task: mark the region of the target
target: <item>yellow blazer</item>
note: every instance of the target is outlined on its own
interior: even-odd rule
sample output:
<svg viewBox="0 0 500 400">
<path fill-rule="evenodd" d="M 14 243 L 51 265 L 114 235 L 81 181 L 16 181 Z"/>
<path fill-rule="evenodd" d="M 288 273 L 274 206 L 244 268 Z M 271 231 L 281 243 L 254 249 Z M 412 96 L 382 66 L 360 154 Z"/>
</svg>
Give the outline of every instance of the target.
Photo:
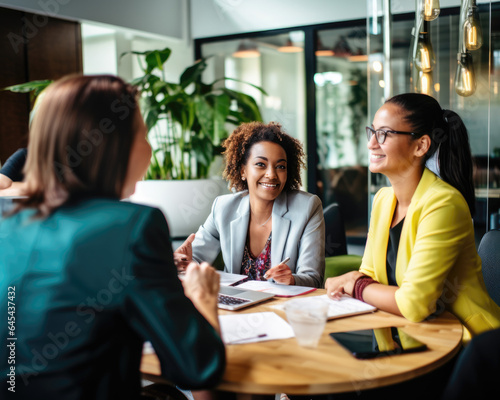
<svg viewBox="0 0 500 400">
<path fill-rule="evenodd" d="M 476 250 L 473 223 L 467 203 L 458 190 L 437 177 L 426 168 L 410 203 L 402 228 L 396 263 L 396 280 L 399 287 L 395 294 L 396 302 L 403 316 L 411 321 L 418 322 L 444 309 L 448 310 L 458 317 L 464 326 L 464 341 L 480 333 L 500 326 L 500 309 L 489 296 L 483 280 L 481 260 Z M 386 257 L 390 226 L 397 201 L 392 188 L 388 187 L 380 190 L 374 198 L 367 243 L 360 271 L 383 284 L 388 284 L 386 265 Z"/>
</svg>

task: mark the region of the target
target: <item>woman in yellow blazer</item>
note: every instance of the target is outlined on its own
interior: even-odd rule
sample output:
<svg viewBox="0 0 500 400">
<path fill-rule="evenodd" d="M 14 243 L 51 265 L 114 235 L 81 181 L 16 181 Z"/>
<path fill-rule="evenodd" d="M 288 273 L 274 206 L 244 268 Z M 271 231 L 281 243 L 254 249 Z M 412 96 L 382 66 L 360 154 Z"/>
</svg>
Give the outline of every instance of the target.
<svg viewBox="0 0 500 400">
<path fill-rule="evenodd" d="M 367 127 L 370 155 L 370 172 L 385 174 L 392 186 L 380 190 L 374 199 L 367 244 L 360 269 L 338 277 L 328 279 L 325 286 L 330 296 L 334 298 L 346 293 L 384 310 L 417 322 L 445 309 L 457 316 L 464 325 L 464 341 L 477 334 L 500 326 L 500 309 L 488 295 L 482 276 L 481 261 L 476 250 L 472 217 L 475 201 L 472 177 L 472 158 L 466 129 L 458 114 L 441 108 L 437 101 L 430 96 L 412 93 L 399 95 L 388 100 L 376 113 L 372 127 Z M 435 174 L 426 167 L 431 161 L 438 167 Z"/>
</svg>

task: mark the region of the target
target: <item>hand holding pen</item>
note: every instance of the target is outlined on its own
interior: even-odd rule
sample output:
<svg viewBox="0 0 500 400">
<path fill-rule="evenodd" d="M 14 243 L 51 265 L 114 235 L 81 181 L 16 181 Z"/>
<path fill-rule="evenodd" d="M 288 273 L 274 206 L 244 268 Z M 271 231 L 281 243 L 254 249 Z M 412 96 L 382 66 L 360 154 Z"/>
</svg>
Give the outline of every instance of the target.
<svg viewBox="0 0 500 400">
<path fill-rule="evenodd" d="M 264 276 L 267 279 L 273 279 L 277 283 L 288 285 L 295 285 L 295 280 L 293 276 L 290 268 L 286 265 L 289 261 L 291 257 L 287 257 L 286 259 L 282 261 L 277 265 L 269 269 Z"/>
</svg>

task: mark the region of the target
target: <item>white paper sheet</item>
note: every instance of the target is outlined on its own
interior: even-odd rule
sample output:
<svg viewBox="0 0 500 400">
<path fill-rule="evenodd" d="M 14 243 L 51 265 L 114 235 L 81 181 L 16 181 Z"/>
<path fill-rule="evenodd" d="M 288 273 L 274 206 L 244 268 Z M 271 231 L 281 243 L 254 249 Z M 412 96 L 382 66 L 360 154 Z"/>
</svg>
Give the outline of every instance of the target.
<svg viewBox="0 0 500 400">
<path fill-rule="evenodd" d="M 377 310 L 377 308 L 369 304 L 363 302 L 359 300 L 353 298 L 349 296 L 342 296 L 339 300 L 335 300 L 331 299 L 326 295 L 322 295 L 317 297 L 317 298 L 329 303 L 329 307 L 328 312 L 328 319 L 333 319 L 343 317 L 352 316 L 365 313 L 373 312 Z M 275 308 L 280 310 L 284 310 L 284 303 L 275 305 L 269 307 Z"/>
<path fill-rule="evenodd" d="M 291 297 L 296 296 L 314 291 L 317 289 L 309 287 L 292 285 L 285 285 L 274 283 L 267 281 L 263 281 L 251 280 L 242 283 L 236 286 L 237 288 L 241 288 L 269 293 L 273 294 L 280 297 Z"/>
<path fill-rule="evenodd" d="M 220 286 L 230 286 L 238 282 L 239 282 L 249 278 L 245 275 L 235 274 L 229 273 L 221 271 L 216 271 L 219 273 L 220 279 Z"/>
<path fill-rule="evenodd" d="M 281 339 L 287 339 L 295 336 L 290 325 L 282 318 L 273 312 L 262 312 L 260 313 L 236 314 L 219 315 L 219 319 L 221 327 L 223 341 L 227 344 L 239 344 Z"/>
</svg>

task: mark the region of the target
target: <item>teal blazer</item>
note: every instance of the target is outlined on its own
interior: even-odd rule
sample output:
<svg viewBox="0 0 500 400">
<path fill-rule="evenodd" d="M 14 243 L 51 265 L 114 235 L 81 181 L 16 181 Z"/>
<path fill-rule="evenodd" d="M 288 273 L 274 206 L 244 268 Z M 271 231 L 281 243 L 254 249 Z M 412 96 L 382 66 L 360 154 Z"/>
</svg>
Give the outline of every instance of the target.
<svg viewBox="0 0 500 400">
<path fill-rule="evenodd" d="M 6 378 L 11 368 L 15 366 L 15 398 L 74 399 L 137 399 L 140 391 L 140 361 L 144 341 L 151 341 L 161 362 L 162 375 L 181 387 L 192 389 L 214 386 L 222 376 L 225 366 L 225 349 L 220 337 L 185 296 L 174 265 L 167 224 L 162 213 L 154 208 L 108 199 L 90 199 L 61 207 L 46 219 L 31 219 L 33 211 L 25 211 L 0 221 L 0 277 L 2 292 L 0 300 L 1 335 L 3 339 L 15 337 L 15 364 L 8 363 L 10 349 L 3 344 L 0 351 L 0 370 L 2 377 L 2 393 L 7 393 Z M 10 336 L 8 328 L 8 290 L 15 305 L 15 336 Z"/>
<path fill-rule="evenodd" d="M 272 217 L 271 265 L 278 265 L 285 257 L 290 257 L 289 266 L 295 279 L 296 285 L 316 287 L 322 287 L 325 267 L 325 227 L 321 200 L 317 196 L 301 191 L 281 192 L 273 204 Z M 249 224 L 250 210 L 248 190 L 238 193 L 221 196 L 215 199 L 211 213 L 205 222 L 198 230 L 193 245 L 193 257 L 197 262 L 205 261 L 212 263 L 221 251 L 224 262 L 226 272 L 240 274 Z"/>
</svg>

